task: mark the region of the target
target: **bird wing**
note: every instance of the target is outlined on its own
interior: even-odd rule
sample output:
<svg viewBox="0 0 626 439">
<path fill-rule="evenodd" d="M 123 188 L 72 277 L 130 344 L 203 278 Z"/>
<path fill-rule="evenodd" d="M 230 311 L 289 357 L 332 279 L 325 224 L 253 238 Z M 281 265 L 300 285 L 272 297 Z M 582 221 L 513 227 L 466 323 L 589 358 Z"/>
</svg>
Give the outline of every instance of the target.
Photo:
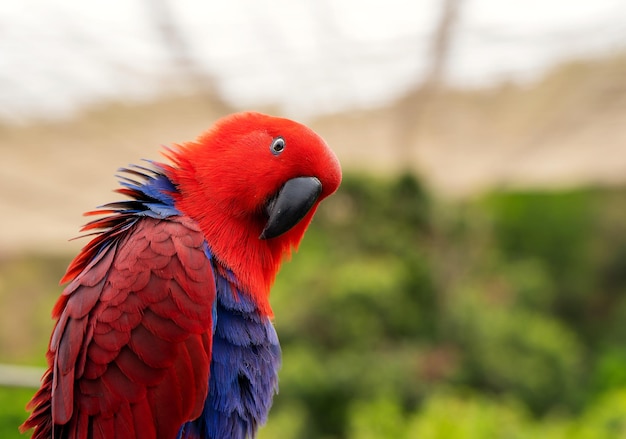
<svg viewBox="0 0 626 439">
<path fill-rule="evenodd" d="M 36 427 L 33 437 L 80 438 L 174 438 L 183 423 L 200 416 L 207 395 L 216 291 L 214 274 L 204 238 L 194 221 L 177 215 L 168 219 L 140 218 L 120 237 L 99 250 L 65 289 L 55 308 L 58 321 L 52 335 L 48 355 L 49 369 L 41 389 L 30 404 L 34 412 L 22 428 Z"/>
</svg>

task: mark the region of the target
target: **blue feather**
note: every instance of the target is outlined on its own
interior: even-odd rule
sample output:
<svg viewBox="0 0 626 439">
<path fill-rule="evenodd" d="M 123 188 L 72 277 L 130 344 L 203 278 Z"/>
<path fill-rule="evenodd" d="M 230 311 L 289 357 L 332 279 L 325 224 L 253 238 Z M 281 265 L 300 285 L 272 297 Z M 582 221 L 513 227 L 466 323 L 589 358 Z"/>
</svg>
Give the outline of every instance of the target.
<svg viewBox="0 0 626 439">
<path fill-rule="evenodd" d="M 266 422 L 273 398 L 278 389 L 278 379 L 277 375 L 281 362 L 281 352 L 276 332 L 269 318 L 260 316 L 256 307 L 248 296 L 236 289 L 232 283 L 216 272 L 217 299 L 216 304 L 217 320 L 213 338 L 213 346 L 209 392 L 202 415 L 197 420 L 184 424 L 179 433 L 179 439 L 203 438 L 218 439 L 241 439 L 253 437 L 258 427 Z"/>
</svg>

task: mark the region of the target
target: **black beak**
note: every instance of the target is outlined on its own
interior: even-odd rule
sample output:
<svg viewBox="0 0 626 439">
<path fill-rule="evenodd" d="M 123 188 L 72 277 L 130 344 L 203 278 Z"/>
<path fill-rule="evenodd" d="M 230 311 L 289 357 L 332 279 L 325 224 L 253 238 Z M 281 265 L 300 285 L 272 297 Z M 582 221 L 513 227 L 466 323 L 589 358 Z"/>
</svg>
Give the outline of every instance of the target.
<svg viewBox="0 0 626 439">
<path fill-rule="evenodd" d="M 268 220 L 259 238 L 262 239 L 268 239 L 276 237 L 288 231 L 300 221 L 310 210 L 318 198 L 322 190 L 322 184 L 316 177 L 298 177 L 287 181 L 273 198 L 267 204 L 266 209 Z"/>
</svg>

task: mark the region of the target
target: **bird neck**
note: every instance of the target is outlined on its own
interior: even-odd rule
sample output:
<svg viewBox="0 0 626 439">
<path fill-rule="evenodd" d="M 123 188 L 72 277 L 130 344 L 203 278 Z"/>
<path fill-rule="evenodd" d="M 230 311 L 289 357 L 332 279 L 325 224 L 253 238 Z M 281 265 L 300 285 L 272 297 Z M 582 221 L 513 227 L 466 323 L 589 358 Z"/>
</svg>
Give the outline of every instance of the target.
<svg viewBox="0 0 626 439">
<path fill-rule="evenodd" d="M 258 219 L 235 215 L 214 201 L 206 198 L 190 180 L 181 180 L 176 183 L 178 192 L 175 196 L 175 204 L 177 209 L 197 222 L 205 237 L 214 259 L 227 270 L 233 274 L 233 281 L 239 289 L 250 296 L 255 302 L 262 315 L 273 316 L 269 301 L 270 290 L 283 259 L 289 258 L 292 250 L 296 249 L 313 214 L 314 209 L 298 224 L 288 232 L 276 238 L 264 240 L 258 238 L 264 226 Z"/>
</svg>

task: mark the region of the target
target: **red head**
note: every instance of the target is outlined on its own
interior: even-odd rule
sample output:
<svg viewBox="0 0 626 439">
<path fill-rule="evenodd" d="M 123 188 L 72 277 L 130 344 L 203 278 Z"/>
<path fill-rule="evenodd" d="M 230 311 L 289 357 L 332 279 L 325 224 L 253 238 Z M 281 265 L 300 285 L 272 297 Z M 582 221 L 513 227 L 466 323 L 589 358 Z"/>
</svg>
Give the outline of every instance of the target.
<svg viewBox="0 0 626 439">
<path fill-rule="evenodd" d="M 269 292 L 282 258 L 298 245 L 319 203 L 337 189 L 341 180 L 341 169 L 336 156 L 319 136 L 305 126 L 290 120 L 249 112 L 232 115 L 222 119 L 194 141 L 183 144 L 169 156 L 176 164 L 169 172 L 180 193 L 176 200 L 177 208 L 198 222 L 216 259 L 233 271 L 243 289 L 255 298 L 261 311 L 271 315 L 268 299 Z"/>
</svg>

